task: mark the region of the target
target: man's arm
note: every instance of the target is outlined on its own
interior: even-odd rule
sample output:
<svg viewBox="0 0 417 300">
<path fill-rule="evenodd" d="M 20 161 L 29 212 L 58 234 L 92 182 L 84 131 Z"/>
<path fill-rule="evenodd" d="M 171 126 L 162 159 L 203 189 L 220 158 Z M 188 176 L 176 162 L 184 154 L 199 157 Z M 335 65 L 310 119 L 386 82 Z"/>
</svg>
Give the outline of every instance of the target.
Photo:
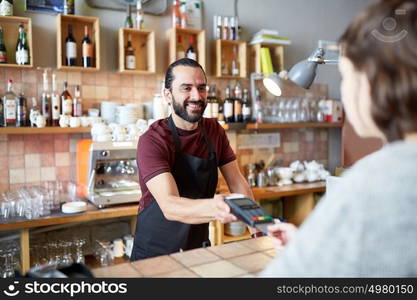
<svg viewBox="0 0 417 300">
<path fill-rule="evenodd" d="M 180 197 L 176 183 L 171 173 L 167 172 L 164 172 L 150 179 L 146 184 L 148 188 L 160 207 L 164 215 L 168 220 L 191 224 L 200 224 L 215 220 L 219 220 L 223 223 L 227 223 L 232 221 L 236 221 L 236 217 L 230 214 L 230 208 L 224 201 L 222 195 L 215 195 L 214 198 L 204 199 L 192 199 Z"/>
<path fill-rule="evenodd" d="M 254 199 L 253 193 L 246 180 L 241 173 L 236 160 L 234 160 L 220 167 L 220 170 L 227 183 L 228 186 L 231 193 L 237 193 L 242 194 L 249 198 Z"/>
</svg>

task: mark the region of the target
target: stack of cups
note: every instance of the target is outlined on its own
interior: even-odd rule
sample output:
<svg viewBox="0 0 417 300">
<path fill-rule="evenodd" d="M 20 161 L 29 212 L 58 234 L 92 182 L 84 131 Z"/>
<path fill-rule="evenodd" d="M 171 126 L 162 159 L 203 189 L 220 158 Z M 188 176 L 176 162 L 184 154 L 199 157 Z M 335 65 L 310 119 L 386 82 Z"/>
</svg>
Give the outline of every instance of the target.
<svg viewBox="0 0 417 300">
<path fill-rule="evenodd" d="M 115 102 L 108 101 L 104 101 L 102 102 L 101 103 L 101 115 L 102 119 L 108 123 L 111 123 L 115 121 L 115 116 L 117 103 Z"/>
</svg>

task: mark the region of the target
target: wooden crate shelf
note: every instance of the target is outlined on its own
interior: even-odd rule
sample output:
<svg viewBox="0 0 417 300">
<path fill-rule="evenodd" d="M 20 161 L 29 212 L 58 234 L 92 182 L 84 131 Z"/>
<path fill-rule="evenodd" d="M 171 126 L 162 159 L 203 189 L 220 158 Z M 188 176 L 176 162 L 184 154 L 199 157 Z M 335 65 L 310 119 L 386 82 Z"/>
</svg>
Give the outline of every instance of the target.
<svg viewBox="0 0 417 300">
<path fill-rule="evenodd" d="M 262 73 L 261 62 L 261 47 L 265 47 L 269 48 L 271 56 L 272 66 L 273 64 L 273 70 L 278 73 L 285 69 L 284 64 L 284 46 L 279 44 L 260 43 L 253 45 L 251 45 L 250 48 L 249 69 L 251 73 L 255 72 L 256 73 Z"/>
<path fill-rule="evenodd" d="M 120 28 L 118 37 L 119 43 L 119 72 L 129 74 L 154 74 L 156 70 L 155 51 L 155 35 L 154 31 L 150 30 L 144 30 L 125 28 Z M 125 49 L 128 39 L 129 33 L 132 39 L 131 41 L 132 45 L 135 50 L 136 66 L 135 70 L 126 69 L 125 54 Z"/>
<path fill-rule="evenodd" d="M 3 29 L 4 42 L 6 47 L 7 55 L 7 63 L 3 64 L 0 64 L 0 67 L 27 68 L 33 68 L 33 57 L 32 34 L 32 23 L 31 18 L 24 17 L 8 16 L 0 16 L 0 24 Z M 16 46 L 19 35 L 18 27 L 22 23 L 26 32 L 27 42 L 29 49 L 29 65 L 18 65 L 16 62 Z"/>
<path fill-rule="evenodd" d="M 100 26 L 98 17 L 91 17 L 72 15 L 65 15 L 59 14 L 57 17 L 57 70 L 74 71 L 98 71 L 100 68 Z M 89 35 L 94 47 L 93 67 L 86 68 L 82 67 L 82 41 L 84 37 L 84 26 L 88 26 Z M 67 66 L 65 62 L 66 51 L 65 42 L 68 32 L 68 25 L 71 24 L 73 28 L 73 35 L 77 45 L 77 59 L 76 66 Z"/>
<path fill-rule="evenodd" d="M 214 52 L 213 50 L 215 65 L 214 74 L 216 77 L 230 79 L 247 78 L 247 45 L 245 41 L 223 40 L 214 40 Z M 235 58 L 237 61 L 239 71 L 238 75 L 232 75 L 232 62 Z M 224 64 L 227 72 L 223 72 L 223 68 Z"/>
<path fill-rule="evenodd" d="M 3 134 L 56 134 L 67 133 L 71 134 L 84 133 L 90 133 L 91 129 L 91 127 L 82 127 L 72 128 L 68 127 L 64 128 L 58 127 L 45 127 L 41 128 L 33 127 L 2 127 L 4 128 L 0 128 L 0 135 Z"/>
<path fill-rule="evenodd" d="M 175 61 L 179 58 L 177 53 L 178 43 L 178 36 L 181 36 L 182 40 L 182 44 L 185 52 L 189 45 L 189 41 L 190 37 L 193 37 L 194 41 L 193 47 L 197 54 L 197 59 L 198 63 L 202 66 L 205 71 L 206 69 L 206 58 L 205 31 L 203 30 L 190 29 L 176 28 L 170 28 L 167 32 L 169 43 L 169 58 L 168 65 Z"/>
</svg>

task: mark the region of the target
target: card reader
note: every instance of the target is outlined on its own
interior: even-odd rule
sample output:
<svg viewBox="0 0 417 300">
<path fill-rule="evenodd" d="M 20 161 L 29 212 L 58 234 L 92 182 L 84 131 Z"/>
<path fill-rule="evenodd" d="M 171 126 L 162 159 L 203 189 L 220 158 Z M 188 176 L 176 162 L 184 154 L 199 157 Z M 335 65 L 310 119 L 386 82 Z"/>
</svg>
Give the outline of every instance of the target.
<svg viewBox="0 0 417 300">
<path fill-rule="evenodd" d="M 267 215 L 265 212 L 255 201 L 240 194 L 232 194 L 225 197 L 225 201 L 231 208 L 231 213 L 236 216 L 236 217 L 250 226 L 255 227 L 261 231 L 267 234 L 267 226 L 275 223 L 272 217 Z"/>
</svg>

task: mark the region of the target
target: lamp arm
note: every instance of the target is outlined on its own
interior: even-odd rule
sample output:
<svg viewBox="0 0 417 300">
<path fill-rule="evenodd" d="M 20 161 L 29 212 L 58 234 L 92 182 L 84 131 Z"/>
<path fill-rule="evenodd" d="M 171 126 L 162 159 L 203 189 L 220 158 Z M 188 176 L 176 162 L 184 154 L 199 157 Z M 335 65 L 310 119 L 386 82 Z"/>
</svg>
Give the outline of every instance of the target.
<svg viewBox="0 0 417 300">
<path fill-rule="evenodd" d="M 310 62 L 313 62 L 319 64 L 323 64 L 327 61 L 324 60 L 325 50 L 322 48 L 317 48 L 309 57 L 307 60 Z"/>
</svg>

